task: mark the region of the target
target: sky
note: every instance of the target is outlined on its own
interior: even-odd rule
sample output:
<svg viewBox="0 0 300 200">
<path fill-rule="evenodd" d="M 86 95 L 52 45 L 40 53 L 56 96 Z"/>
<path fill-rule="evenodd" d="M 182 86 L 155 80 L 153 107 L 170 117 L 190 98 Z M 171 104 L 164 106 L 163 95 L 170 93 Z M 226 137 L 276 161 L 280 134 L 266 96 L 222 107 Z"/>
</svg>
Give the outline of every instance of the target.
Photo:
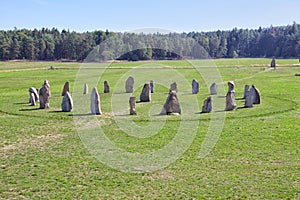
<svg viewBox="0 0 300 200">
<path fill-rule="evenodd" d="M 55 28 L 79 32 L 99 30 L 106 30 L 120 32 L 128 32 L 140 29 L 148 28 L 166 30 L 170 32 L 189 32 L 193 31 L 198 32 L 205 31 L 228 30 L 235 28 L 255 29 L 260 27 L 266 27 L 292 24 L 294 21 L 300 23 L 300 0 L 104 0 L 4 0 L 0 0 L 0 30 L 13 30 L 15 27 L 19 29 L 26 28 L 28 29 Z"/>
</svg>

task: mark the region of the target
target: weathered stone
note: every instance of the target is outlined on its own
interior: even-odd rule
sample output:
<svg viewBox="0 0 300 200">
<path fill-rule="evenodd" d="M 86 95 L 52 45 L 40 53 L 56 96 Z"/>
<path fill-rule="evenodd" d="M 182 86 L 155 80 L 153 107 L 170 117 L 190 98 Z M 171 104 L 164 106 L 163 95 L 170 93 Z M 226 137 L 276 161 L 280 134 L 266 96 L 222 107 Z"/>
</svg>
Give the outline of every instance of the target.
<svg viewBox="0 0 300 200">
<path fill-rule="evenodd" d="M 65 82 L 62 92 L 62 96 L 65 96 L 66 92 L 70 92 L 69 84 L 68 80 L 67 82 Z"/>
<path fill-rule="evenodd" d="M 250 90 L 251 96 L 252 94 L 253 104 L 260 104 L 261 102 L 261 98 L 260 91 L 256 88 L 254 84 L 253 84 L 251 89 Z"/>
<path fill-rule="evenodd" d="M 247 99 L 246 98 L 248 95 L 250 91 L 249 90 L 249 85 L 245 85 L 244 90 L 244 94 L 243 99 Z"/>
<path fill-rule="evenodd" d="M 104 83 L 104 93 L 109 93 L 110 91 L 110 87 L 108 83 L 109 82 L 105 80 Z"/>
<path fill-rule="evenodd" d="M 151 93 L 154 93 L 154 81 L 152 80 L 150 80 L 150 89 Z"/>
<path fill-rule="evenodd" d="M 276 62 L 275 57 L 273 57 L 270 65 L 271 68 L 276 68 Z"/>
<path fill-rule="evenodd" d="M 88 94 L 88 84 L 85 83 L 84 86 L 84 90 L 83 94 L 86 94 L 84 95 Z"/>
<path fill-rule="evenodd" d="M 130 76 L 129 76 L 127 80 L 126 79 L 126 83 L 125 87 L 126 93 L 132 93 L 133 92 L 134 84 L 134 78 Z"/>
<path fill-rule="evenodd" d="M 144 84 L 143 90 L 142 91 L 140 95 L 140 102 L 150 102 L 151 100 L 150 84 Z"/>
<path fill-rule="evenodd" d="M 177 95 L 178 94 L 174 91 L 171 91 L 168 96 L 162 110 L 160 114 L 163 115 L 168 114 L 166 115 L 175 114 L 181 114 L 181 110 Z"/>
<path fill-rule="evenodd" d="M 32 103 L 32 99 L 33 99 L 31 94 L 33 94 L 34 99 L 35 103 L 38 102 L 39 102 L 39 98 L 38 91 L 36 88 L 32 87 L 29 88 L 29 92 L 30 98 L 29 99 L 29 103 Z"/>
<path fill-rule="evenodd" d="M 130 115 L 136 115 L 136 97 L 133 96 L 129 98 L 130 111 Z"/>
<path fill-rule="evenodd" d="M 71 96 L 69 92 L 67 91 L 64 96 L 62 101 L 61 108 L 62 106 L 62 111 L 65 112 L 71 112 L 71 111 L 73 108 L 73 101 Z"/>
<path fill-rule="evenodd" d="M 39 91 L 40 108 L 41 109 L 49 108 L 50 104 L 49 99 L 51 95 L 50 90 L 50 85 L 48 81 L 49 80 L 45 80 L 43 85 L 41 89 Z"/>
<path fill-rule="evenodd" d="M 174 82 L 170 85 L 170 88 L 169 92 L 175 91 L 177 94 L 178 91 L 177 84 L 178 83 Z"/>
<path fill-rule="evenodd" d="M 193 79 L 192 84 L 192 92 L 193 94 L 197 94 L 199 91 L 199 82 L 198 84 L 197 80 Z"/>
<path fill-rule="evenodd" d="M 30 100 L 31 106 L 35 106 L 36 105 L 36 101 L 35 98 L 34 93 L 30 93 Z"/>
<path fill-rule="evenodd" d="M 253 107 L 253 91 L 249 92 L 248 92 L 245 98 L 245 103 L 244 107 L 246 108 L 250 108 Z"/>
<path fill-rule="evenodd" d="M 210 96 L 204 100 L 202 109 L 202 113 L 210 113 L 212 110 L 212 97 Z"/>
<path fill-rule="evenodd" d="M 96 115 L 100 115 L 102 114 L 100 106 L 100 97 L 98 92 L 96 88 L 93 88 L 91 95 L 91 103 L 90 105 L 91 113 Z"/>
<path fill-rule="evenodd" d="M 234 93 L 234 87 L 235 85 L 233 81 L 229 81 L 228 84 L 228 92 L 229 92 L 233 91 Z"/>
<path fill-rule="evenodd" d="M 210 87 L 210 95 L 216 95 L 217 93 L 217 91 L 218 87 L 216 83 L 213 83 Z"/>
<path fill-rule="evenodd" d="M 228 92 L 226 96 L 226 106 L 225 110 L 229 111 L 231 110 L 235 110 L 236 108 L 235 94 L 234 87 L 235 86 L 233 81 L 229 81 L 228 84 Z"/>
</svg>

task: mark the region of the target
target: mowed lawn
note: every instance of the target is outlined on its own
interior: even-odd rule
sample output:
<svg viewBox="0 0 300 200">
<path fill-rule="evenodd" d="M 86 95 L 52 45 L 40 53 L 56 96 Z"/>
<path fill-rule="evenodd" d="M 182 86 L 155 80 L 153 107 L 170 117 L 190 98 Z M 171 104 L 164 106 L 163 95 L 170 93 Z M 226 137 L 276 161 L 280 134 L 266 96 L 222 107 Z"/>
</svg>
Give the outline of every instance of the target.
<svg viewBox="0 0 300 200">
<path fill-rule="evenodd" d="M 274 70 L 269 68 L 270 59 L 220 59 L 211 61 L 167 61 L 123 62 L 100 64 L 91 64 L 48 62 L 0 62 L 0 199 L 7 199 L 300 199 L 300 77 L 294 75 L 300 72 L 300 68 L 298 59 L 277 60 L 278 67 Z M 154 171 L 141 169 L 134 171 L 121 171 L 94 157 L 84 143 L 75 122 L 91 117 L 87 111 L 82 112 L 74 98 L 74 111 L 70 113 L 60 112 L 62 98 L 61 94 L 63 86 L 66 81 L 70 82 L 72 96 L 81 95 L 81 85 L 85 82 L 89 83 L 89 92 L 85 103 L 89 108 L 89 97 L 92 88 L 96 86 L 100 94 L 102 114 L 95 118 L 108 139 L 117 147 L 127 152 L 144 154 L 160 151 L 175 138 L 182 123 L 199 124 L 189 128 L 196 131 L 189 146 L 178 159 L 163 168 Z M 219 89 L 227 90 L 227 81 L 234 81 L 237 106 L 238 110 L 226 112 L 219 108 L 208 114 L 199 114 L 205 98 L 209 96 L 209 87 L 213 80 L 218 80 L 219 74 L 222 81 L 218 81 Z M 153 79 L 156 84 L 151 103 L 137 103 L 137 116 L 129 116 L 128 96 L 124 93 L 126 77 L 132 74 L 137 81 L 133 93 L 138 99 L 143 86 L 138 79 L 142 79 L 145 83 Z M 182 116 L 168 116 L 164 119 L 158 115 L 168 95 L 170 80 L 178 82 L 178 97 L 182 107 Z M 51 88 L 50 109 L 42 110 L 35 106 L 29 106 L 29 87 L 40 88 L 45 79 L 50 81 Z M 198 155 L 212 125 L 210 121 L 216 114 L 225 117 L 224 125 L 216 143 L 204 158 Z M 119 118 L 127 120 L 141 127 L 150 127 L 161 126 L 152 136 L 142 138 L 135 137 L 120 127 Z M 245 84 L 254 84 L 261 92 L 262 103 L 250 109 L 244 109 L 243 91 Z M 196 78 L 200 84 L 200 92 L 196 95 L 191 95 L 191 81 Z M 111 90 L 107 95 L 103 93 L 103 80 L 108 80 Z M 194 110 L 184 109 L 190 103 L 185 100 L 190 98 L 196 103 Z M 214 98 L 225 102 L 224 91 L 214 97 Z M 93 128 L 94 124 L 85 123 L 84 126 Z M 116 105 L 119 99 L 127 104 Z M 216 71 L 210 74 L 209 67 L 213 67 Z M 160 77 L 165 77 L 168 83 L 163 83 Z M 54 66 L 56 70 L 48 70 L 49 66 Z M 99 80 L 98 84 L 94 84 L 93 80 Z M 212 76 L 207 80 L 207 73 Z M 81 75 L 87 79 L 80 80 Z M 125 112 L 119 115 L 116 111 Z M 182 143 L 178 142 L 178 150 Z M 175 75 L 181 76 L 180 81 Z M 79 72 L 81 66 L 84 70 Z"/>
</svg>

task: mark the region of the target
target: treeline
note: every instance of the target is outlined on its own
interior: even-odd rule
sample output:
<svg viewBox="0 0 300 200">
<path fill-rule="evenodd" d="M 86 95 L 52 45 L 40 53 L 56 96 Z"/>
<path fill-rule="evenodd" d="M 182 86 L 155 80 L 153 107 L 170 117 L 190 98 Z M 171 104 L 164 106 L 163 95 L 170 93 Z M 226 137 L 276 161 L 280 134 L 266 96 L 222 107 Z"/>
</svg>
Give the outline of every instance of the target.
<svg viewBox="0 0 300 200">
<path fill-rule="evenodd" d="M 55 60 L 71 60 L 82 61 L 88 57 L 88 60 L 95 61 L 114 59 L 131 60 L 130 61 L 156 59 L 182 59 L 183 57 L 194 58 L 226 58 L 249 57 L 270 57 L 274 56 L 283 58 L 300 57 L 300 25 L 294 22 L 292 25 L 254 29 L 239 29 L 235 28 L 230 31 L 198 32 L 161 34 L 160 33 L 152 34 L 121 33 L 117 33 L 106 31 L 99 31 L 80 33 L 72 32 L 64 30 L 60 31 L 55 28 L 51 29 L 32 30 L 24 29 L 17 29 L 6 31 L 0 31 L 0 60 L 13 60 L 17 59 L 54 61 Z"/>
</svg>

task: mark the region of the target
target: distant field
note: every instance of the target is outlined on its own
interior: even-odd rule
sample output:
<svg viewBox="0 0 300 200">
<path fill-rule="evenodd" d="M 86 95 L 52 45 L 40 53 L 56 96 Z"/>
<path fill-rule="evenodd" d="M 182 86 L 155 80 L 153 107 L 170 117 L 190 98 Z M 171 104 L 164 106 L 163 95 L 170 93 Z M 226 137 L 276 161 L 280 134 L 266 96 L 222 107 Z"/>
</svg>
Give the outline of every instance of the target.
<svg viewBox="0 0 300 200">
<path fill-rule="evenodd" d="M 220 59 L 209 61 L 156 61 L 115 63 L 107 69 L 94 69 L 84 72 L 90 87 L 96 86 L 100 94 L 102 115 L 96 117 L 107 138 L 120 148 L 133 153 L 152 153 L 164 148 L 176 135 L 181 123 L 199 124 L 195 128 L 195 137 L 187 150 L 173 163 L 162 169 L 153 172 L 135 171 L 139 173 L 122 172 L 112 168 L 94 158 L 84 145 L 73 121 L 90 117 L 88 112 L 78 112 L 77 103 L 72 113 L 61 113 L 61 93 L 64 82 L 69 80 L 72 96 L 81 95 L 74 90 L 77 84 L 84 86 L 79 80 L 78 70 L 82 64 L 78 63 L 43 62 L 0 62 L 0 199 L 158 199 L 300 199 L 300 122 L 300 77 L 293 76 L 300 71 L 299 61 L 295 59 L 277 59 L 278 69 L 269 69 L 270 59 L 248 59 Z M 142 127 L 161 125 L 161 118 L 157 115 L 165 102 L 168 92 L 168 85 L 157 84 L 150 103 L 137 103 L 137 116 L 118 115 L 113 108 L 114 98 L 125 99 L 124 112 L 128 113 L 127 97 L 124 91 L 124 80 L 130 74 L 141 73 L 147 83 L 151 79 L 159 83 L 157 75 L 161 74 L 167 81 L 168 68 L 179 68 L 174 70 L 184 80 L 176 80 L 179 84 L 179 100 L 183 107 L 187 106 L 189 98 L 198 102 L 192 113 L 182 109 L 183 116 L 167 116 L 166 121 L 154 136 L 146 138 L 139 138 L 131 136 L 120 128 L 116 118 L 127 119 Z M 199 114 L 203 101 L 209 94 L 208 88 L 212 82 L 205 82 L 208 69 L 202 66 L 218 66 L 222 81 L 217 83 L 227 91 L 227 81 L 235 81 L 235 92 L 238 110 L 227 112 L 216 108 L 211 114 Z M 200 159 L 199 152 L 205 140 L 212 116 L 222 116 L 226 118 L 224 126 L 216 145 L 206 157 Z M 28 105 L 28 87 L 40 87 L 45 79 L 49 79 L 51 87 L 50 109 L 43 110 Z M 245 84 L 255 84 L 262 94 L 262 103 L 250 109 L 243 109 L 244 101 L 242 97 Z M 192 96 L 190 83 L 196 78 L 200 84 L 200 93 Z M 103 94 L 103 80 L 109 80 L 112 93 Z M 136 75 L 137 83 L 133 94 L 138 98 L 142 88 Z M 225 102 L 224 91 L 213 98 Z M 86 64 L 87 67 L 104 67 L 108 64 Z M 58 70 L 29 70 L 32 69 L 47 69 L 52 65 Z M 146 68 L 136 72 L 130 70 L 141 66 Z M 99 78 L 99 85 L 93 85 L 91 81 Z M 210 81 L 217 74 L 211 74 Z M 88 128 L 94 124 L 86 124 Z M 86 104 L 89 104 L 88 94 Z M 195 70 L 193 66 L 201 68 Z M 178 148 L 182 145 L 178 141 Z"/>
</svg>

